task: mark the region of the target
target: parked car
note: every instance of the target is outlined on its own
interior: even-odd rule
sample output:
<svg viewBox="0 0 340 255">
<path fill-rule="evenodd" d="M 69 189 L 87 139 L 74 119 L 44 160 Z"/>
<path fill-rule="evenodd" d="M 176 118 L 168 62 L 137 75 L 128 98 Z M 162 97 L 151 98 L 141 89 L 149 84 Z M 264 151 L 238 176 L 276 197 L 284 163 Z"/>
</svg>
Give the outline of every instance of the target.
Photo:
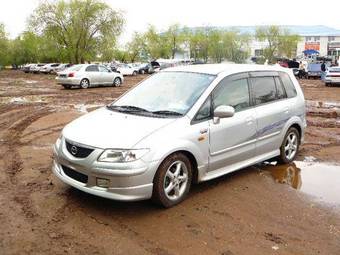
<svg viewBox="0 0 340 255">
<path fill-rule="evenodd" d="M 72 64 L 68 64 L 70 63 L 66 64 L 61 64 L 55 68 L 54 72 L 57 73 L 63 71 L 72 66 Z"/>
<path fill-rule="evenodd" d="M 61 65 L 58 63 L 50 63 L 48 64 L 47 64 L 41 67 L 40 69 L 40 73 L 48 74 L 55 73 L 56 68 Z"/>
<path fill-rule="evenodd" d="M 40 63 L 38 64 L 34 64 L 30 66 L 30 72 L 33 73 L 38 73 L 40 72 L 40 68 L 44 66 L 46 64 Z"/>
<path fill-rule="evenodd" d="M 27 64 L 23 66 L 22 71 L 26 73 L 29 73 L 30 71 L 31 66 L 36 65 L 34 64 Z"/>
<path fill-rule="evenodd" d="M 330 67 L 326 72 L 325 80 L 325 84 L 326 86 L 330 86 L 338 84 L 340 84 L 340 67 L 338 66 L 336 67 Z"/>
<path fill-rule="evenodd" d="M 136 75 L 138 74 L 138 70 L 137 70 L 133 67 L 132 67 L 127 64 L 118 64 L 116 69 L 118 73 L 120 73 L 125 76 L 128 75 Z"/>
<path fill-rule="evenodd" d="M 56 79 L 57 83 L 65 87 L 64 88 L 68 89 L 74 86 L 82 88 L 87 88 L 95 86 L 102 85 L 121 86 L 123 81 L 123 77 L 120 73 L 113 72 L 106 67 L 102 65 L 92 64 L 78 64 L 80 65 L 75 65 L 61 72 L 58 71 Z"/>
<path fill-rule="evenodd" d="M 306 78 L 320 78 L 321 76 L 322 71 L 321 70 L 321 64 L 323 63 L 309 63 L 307 67 L 307 73 L 308 77 Z M 328 68 L 329 64 L 328 62 L 326 65 L 326 68 Z"/>
<path fill-rule="evenodd" d="M 143 74 L 152 73 L 150 72 L 151 66 L 149 63 L 143 63 L 139 65 L 138 69 L 138 73 Z"/>
<path fill-rule="evenodd" d="M 280 162 L 289 163 L 295 159 L 300 144 L 303 140 L 306 125 L 304 96 L 296 79 L 290 70 L 279 67 L 258 65 L 223 65 L 200 65 L 169 68 L 151 76 L 110 104 L 79 118 L 66 126 L 54 146 L 53 173 L 64 182 L 80 190 L 102 197 L 126 201 L 147 199 L 151 198 L 165 207 L 176 205 L 186 197 L 193 183 L 206 181 L 254 164 L 274 158 Z"/>
</svg>

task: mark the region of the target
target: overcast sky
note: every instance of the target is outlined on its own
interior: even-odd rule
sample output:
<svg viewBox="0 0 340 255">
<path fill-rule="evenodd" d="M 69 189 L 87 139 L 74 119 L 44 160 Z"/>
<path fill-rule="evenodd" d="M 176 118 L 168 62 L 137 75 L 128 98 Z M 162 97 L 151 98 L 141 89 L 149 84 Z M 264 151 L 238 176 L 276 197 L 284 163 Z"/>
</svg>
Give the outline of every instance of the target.
<svg viewBox="0 0 340 255">
<path fill-rule="evenodd" d="M 122 42 L 126 41 L 134 31 L 144 31 L 148 24 L 154 24 L 160 29 L 166 28 L 169 24 L 178 23 L 189 26 L 211 25 L 216 26 L 245 25 L 266 25 L 270 24 L 281 25 L 325 25 L 340 29 L 340 0 L 334 0 L 325 1 L 317 0 L 235 0 L 233 1 L 221 0 L 112 0 L 105 1 L 113 8 L 121 10 L 125 12 L 126 24 L 125 31 L 120 40 Z M 41 0 L 0 0 L 0 22 L 4 23 L 7 31 L 12 38 L 16 36 L 25 29 L 27 19 L 32 12 L 37 6 Z"/>
</svg>

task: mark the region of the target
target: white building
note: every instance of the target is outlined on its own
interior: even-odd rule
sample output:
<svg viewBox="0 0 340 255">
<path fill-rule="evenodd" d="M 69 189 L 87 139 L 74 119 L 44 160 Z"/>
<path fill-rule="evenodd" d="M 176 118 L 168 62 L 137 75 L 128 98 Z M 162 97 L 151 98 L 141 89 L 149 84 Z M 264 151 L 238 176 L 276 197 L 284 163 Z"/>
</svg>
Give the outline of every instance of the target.
<svg viewBox="0 0 340 255">
<path fill-rule="evenodd" d="M 319 52 L 319 56 L 332 56 L 340 57 L 340 31 L 329 27 L 323 26 L 280 26 L 284 29 L 288 29 L 291 33 L 299 35 L 301 39 L 297 44 L 296 55 L 299 56 L 303 55 L 305 50 L 315 50 Z M 253 39 L 250 44 L 251 56 L 259 56 L 262 54 L 262 50 L 267 47 L 267 43 L 263 42 L 260 42 L 255 39 Z M 255 35 L 256 27 L 236 27 L 242 32 L 246 32 L 252 35 Z"/>
</svg>

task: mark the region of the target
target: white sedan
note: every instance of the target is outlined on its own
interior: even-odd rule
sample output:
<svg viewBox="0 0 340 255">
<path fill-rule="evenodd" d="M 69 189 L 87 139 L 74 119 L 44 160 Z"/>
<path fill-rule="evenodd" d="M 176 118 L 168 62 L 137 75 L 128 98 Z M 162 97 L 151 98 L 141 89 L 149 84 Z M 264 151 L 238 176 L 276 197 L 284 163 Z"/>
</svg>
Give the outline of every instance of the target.
<svg viewBox="0 0 340 255">
<path fill-rule="evenodd" d="M 325 84 L 326 86 L 330 86 L 334 84 L 340 84 L 340 67 L 329 67 L 326 73 L 325 80 Z"/>
<path fill-rule="evenodd" d="M 61 72 L 58 72 L 56 79 L 57 83 L 62 85 L 64 88 L 68 89 L 74 86 L 86 89 L 85 88 L 102 85 L 121 86 L 123 79 L 123 75 L 119 73 L 113 72 L 104 66 L 95 64 L 78 64 L 80 65 L 75 65 Z"/>
<path fill-rule="evenodd" d="M 117 67 L 117 72 L 118 72 L 125 76 L 126 75 L 136 75 L 138 74 L 138 70 L 135 70 L 137 69 L 133 67 L 126 64 L 119 64 Z"/>
</svg>

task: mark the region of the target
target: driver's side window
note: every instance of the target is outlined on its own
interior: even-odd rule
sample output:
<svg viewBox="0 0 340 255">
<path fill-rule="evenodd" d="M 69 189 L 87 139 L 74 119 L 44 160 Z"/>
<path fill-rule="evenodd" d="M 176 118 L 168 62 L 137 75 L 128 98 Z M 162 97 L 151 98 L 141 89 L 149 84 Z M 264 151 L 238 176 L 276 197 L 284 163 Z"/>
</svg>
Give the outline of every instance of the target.
<svg viewBox="0 0 340 255">
<path fill-rule="evenodd" d="M 242 79 L 234 80 L 230 80 L 226 79 L 221 82 L 218 87 L 213 93 L 213 109 L 215 109 L 221 105 L 225 105 L 234 107 L 235 111 L 236 112 L 240 111 L 249 107 L 250 107 L 250 101 L 249 92 L 248 79 L 244 78 Z"/>
</svg>

